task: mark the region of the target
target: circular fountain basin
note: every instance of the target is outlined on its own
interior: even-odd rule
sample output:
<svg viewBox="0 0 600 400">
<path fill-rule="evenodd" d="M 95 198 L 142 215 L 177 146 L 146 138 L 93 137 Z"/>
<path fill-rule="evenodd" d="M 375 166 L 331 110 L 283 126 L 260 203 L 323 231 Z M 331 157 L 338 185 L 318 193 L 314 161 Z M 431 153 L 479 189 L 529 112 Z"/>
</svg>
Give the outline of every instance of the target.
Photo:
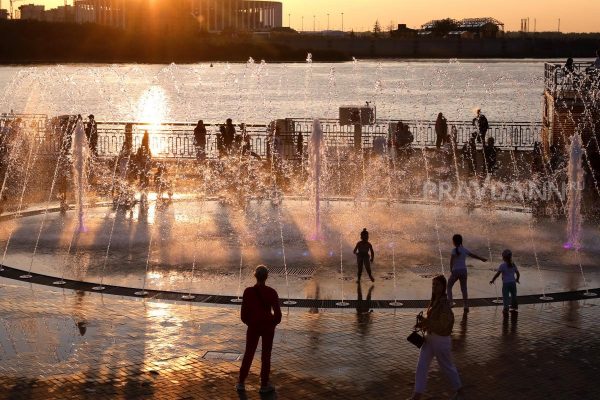
<svg viewBox="0 0 600 400">
<path fill-rule="evenodd" d="M 254 200 L 244 205 L 228 205 L 216 200 L 201 201 L 189 199 L 166 204 L 150 201 L 146 210 L 137 206 L 131 211 L 114 211 L 107 207 L 87 208 L 85 218 L 86 232 L 79 232 L 76 212 L 40 214 L 5 220 L 0 223 L 0 240 L 6 251 L 4 264 L 19 269 L 74 280 L 146 289 L 235 296 L 254 282 L 252 271 L 257 264 L 265 264 L 272 269 L 268 284 L 276 288 L 282 298 L 337 299 L 367 297 L 371 283 L 364 272 L 361 286 L 356 285 L 356 260 L 352 252 L 362 228 L 367 227 L 376 255 L 372 268 L 375 281 L 371 299 L 427 299 L 430 295 L 430 278 L 441 273 L 448 275 L 452 234 L 461 233 L 469 250 L 490 260 L 486 263 L 469 259 L 469 296 L 473 298 L 500 296 L 501 281 L 495 287 L 488 284 L 500 262 L 502 249 L 511 248 L 522 275 L 519 295 L 576 290 L 600 286 L 600 235 L 597 226 L 584 223 L 582 237 L 583 246 L 579 252 L 564 249 L 566 221 L 532 221 L 532 215 L 522 211 L 430 205 L 422 203 L 391 203 L 374 200 L 358 203 L 344 198 L 321 202 L 321 232 L 315 232 L 313 207 L 307 200 L 286 198 L 280 205 Z M 460 299 L 458 284 L 454 295 Z"/>
</svg>

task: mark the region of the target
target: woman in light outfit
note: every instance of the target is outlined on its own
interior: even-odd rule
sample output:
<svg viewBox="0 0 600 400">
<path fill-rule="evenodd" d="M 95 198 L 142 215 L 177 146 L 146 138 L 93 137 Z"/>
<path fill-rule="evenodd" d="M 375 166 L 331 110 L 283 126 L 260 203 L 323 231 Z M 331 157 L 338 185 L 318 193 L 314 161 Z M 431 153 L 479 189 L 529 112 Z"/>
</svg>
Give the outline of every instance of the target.
<svg viewBox="0 0 600 400">
<path fill-rule="evenodd" d="M 426 387 L 428 370 L 434 356 L 437 360 L 440 368 L 449 379 L 455 392 L 453 399 L 456 400 L 462 399 L 463 393 L 462 384 L 457 370 L 452 360 L 451 353 L 451 334 L 454 323 L 454 316 L 446 295 L 446 288 L 447 284 L 446 279 L 442 274 L 432 279 L 432 295 L 430 303 L 426 313 L 426 317 L 421 317 L 416 325 L 425 331 L 426 335 L 424 344 L 421 348 L 416 372 L 414 393 L 410 400 L 416 400 L 421 399 Z"/>
</svg>

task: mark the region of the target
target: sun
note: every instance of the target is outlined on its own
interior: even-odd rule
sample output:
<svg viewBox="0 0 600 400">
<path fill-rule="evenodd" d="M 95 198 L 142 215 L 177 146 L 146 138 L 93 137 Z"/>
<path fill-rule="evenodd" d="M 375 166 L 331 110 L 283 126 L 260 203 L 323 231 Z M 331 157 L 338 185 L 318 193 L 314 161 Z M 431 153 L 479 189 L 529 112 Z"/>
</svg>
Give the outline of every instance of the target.
<svg viewBox="0 0 600 400">
<path fill-rule="evenodd" d="M 167 114 L 167 96 L 165 91 L 159 86 L 152 86 L 143 92 L 138 101 L 137 107 L 136 120 L 143 125 L 139 125 L 140 133 L 147 129 L 150 134 L 150 146 L 153 154 L 158 154 L 166 152 L 166 141 L 162 140 L 157 140 L 156 135 L 162 135 L 164 119 Z"/>
</svg>

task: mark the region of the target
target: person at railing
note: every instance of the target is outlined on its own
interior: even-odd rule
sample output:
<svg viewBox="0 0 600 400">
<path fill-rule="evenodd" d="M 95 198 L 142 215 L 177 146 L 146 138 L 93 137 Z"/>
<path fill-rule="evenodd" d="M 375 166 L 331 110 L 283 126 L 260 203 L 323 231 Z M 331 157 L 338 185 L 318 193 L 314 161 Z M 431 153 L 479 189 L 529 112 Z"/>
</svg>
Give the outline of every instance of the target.
<svg viewBox="0 0 600 400">
<path fill-rule="evenodd" d="M 497 158 L 497 149 L 495 146 L 495 140 L 493 137 L 489 137 L 486 143 L 483 148 L 484 160 L 486 168 L 485 173 L 488 174 L 493 174 L 496 168 Z"/>
<path fill-rule="evenodd" d="M 600 49 L 596 50 L 596 58 L 594 62 L 592 63 L 592 67 L 597 68 L 595 69 L 600 69 Z"/>
<path fill-rule="evenodd" d="M 436 139 L 436 148 L 439 150 L 442 144 L 447 140 L 448 132 L 447 120 L 440 111 L 437 117 L 435 125 Z"/>
<path fill-rule="evenodd" d="M 225 127 L 224 144 L 227 152 L 230 153 L 232 149 L 236 135 L 236 131 L 231 118 L 227 118 Z"/>
<path fill-rule="evenodd" d="M 136 160 L 137 171 L 139 176 L 140 188 L 143 191 L 147 190 L 150 180 L 150 172 L 152 168 L 152 155 L 150 147 L 149 140 L 150 140 L 148 131 L 145 131 L 142 140 L 142 142 L 136 153 Z"/>
<path fill-rule="evenodd" d="M 563 68 L 564 68 L 565 72 L 570 73 L 574 73 L 575 71 L 575 67 L 573 58 L 569 57 L 566 62 Z"/>
<path fill-rule="evenodd" d="M 296 150 L 297 156 L 301 159 L 303 159 L 304 142 L 303 135 L 301 131 L 299 131 L 296 137 Z"/>
<path fill-rule="evenodd" d="M 194 144 L 196 151 L 196 157 L 198 161 L 204 160 L 206 156 L 206 138 L 207 132 L 203 120 L 199 120 L 194 130 Z"/>
<path fill-rule="evenodd" d="M 402 155 L 407 155 L 410 153 L 410 149 L 411 145 L 414 140 L 414 137 L 408 125 L 399 121 L 396 128 L 395 137 L 395 143 L 396 157 L 400 157 Z"/>
<path fill-rule="evenodd" d="M 88 117 L 88 121 L 85 128 L 85 133 L 88 140 L 90 150 L 94 157 L 97 157 L 98 155 L 97 149 L 98 141 L 97 123 L 96 123 L 94 115 L 90 114 Z"/>
<path fill-rule="evenodd" d="M 489 124 L 486 116 L 482 113 L 480 108 L 477 108 L 476 113 L 476 117 L 472 120 L 472 124 L 476 127 L 478 131 L 477 142 L 482 143 L 486 143 L 486 133 L 489 128 Z"/>
</svg>

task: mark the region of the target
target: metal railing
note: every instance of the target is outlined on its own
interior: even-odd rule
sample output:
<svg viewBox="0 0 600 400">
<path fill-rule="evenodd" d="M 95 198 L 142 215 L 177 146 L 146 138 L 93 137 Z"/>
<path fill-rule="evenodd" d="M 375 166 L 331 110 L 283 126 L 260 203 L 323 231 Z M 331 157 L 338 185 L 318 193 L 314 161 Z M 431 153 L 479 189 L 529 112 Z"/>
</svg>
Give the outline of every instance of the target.
<svg viewBox="0 0 600 400">
<path fill-rule="evenodd" d="M 545 88 L 553 97 L 572 98 L 579 98 L 584 99 L 590 96 L 600 97 L 600 69 L 592 67 L 589 62 L 574 62 L 572 69 L 567 69 L 565 65 L 553 63 L 545 63 L 544 70 L 544 82 Z"/>
<path fill-rule="evenodd" d="M 263 158 L 270 154 L 270 147 L 284 158 L 290 159 L 300 157 L 298 146 L 299 135 L 302 136 L 302 149 L 305 150 L 312 130 L 312 119 L 285 119 L 285 129 L 277 129 L 276 139 L 274 135 L 274 124 L 246 124 L 245 129 L 249 139 L 251 151 Z M 196 150 L 194 139 L 194 123 L 168 123 L 157 125 L 142 123 L 132 123 L 133 149 L 137 149 L 140 145 L 144 132 L 148 131 L 150 135 L 150 147 L 155 158 L 196 158 Z M 496 146 L 505 149 L 531 150 L 536 142 L 541 140 L 542 122 L 491 122 L 486 137 L 494 137 Z M 22 118 L 19 122 L 21 129 L 25 129 L 34 136 L 35 145 L 39 152 L 50 156 L 59 152 L 64 131 L 74 129 L 72 124 L 55 125 L 56 118 Z M 98 140 L 97 151 L 99 157 L 106 158 L 117 156 L 123 146 L 126 122 L 97 122 Z M 354 147 L 355 127 L 351 125 L 340 125 L 338 120 L 324 119 L 321 122 L 326 144 L 330 147 Z M 399 120 L 378 121 L 374 124 L 361 126 L 361 146 L 368 151 L 373 148 L 373 143 L 376 138 L 382 138 L 387 143 Z M 436 143 L 435 121 L 403 121 L 408 126 L 414 137 L 412 146 L 420 148 L 434 147 Z M 462 146 L 476 130 L 471 121 L 448 121 L 448 130 L 455 130 L 458 145 Z M 206 158 L 211 159 L 220 157 L 216 140 L 221 124 L 206 124 Z M 11 129 L 5 118 L 2 126 Z M 236 126 L 237 133 L 240 134 L 240 127 Z"/>
</svg>

